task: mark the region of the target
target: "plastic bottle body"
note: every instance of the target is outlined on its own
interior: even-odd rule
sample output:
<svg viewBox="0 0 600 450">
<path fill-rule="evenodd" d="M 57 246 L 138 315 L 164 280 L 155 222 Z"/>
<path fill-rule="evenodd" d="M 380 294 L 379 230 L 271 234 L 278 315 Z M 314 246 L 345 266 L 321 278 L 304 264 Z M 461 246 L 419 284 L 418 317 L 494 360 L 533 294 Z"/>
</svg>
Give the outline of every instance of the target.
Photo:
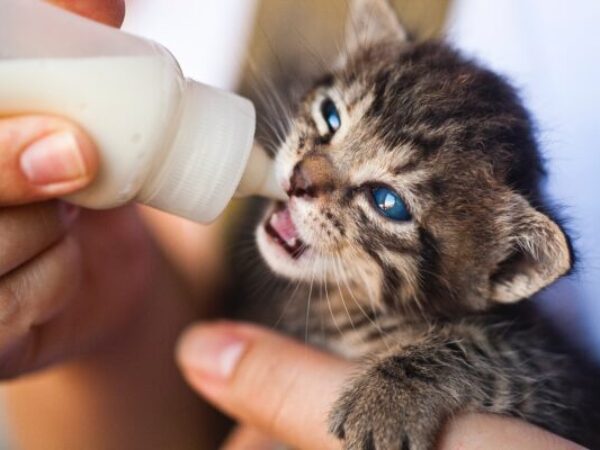
<svg viewBox="0 0 600 450">
<path fill-rule="evenodd" d="M 251 150 L 254 131 L 254 108 L 247 100 L 184 78 L 177 63 L 167 50 L 155 43 L 82 18 L 35 0 L 0 0 L 0 115 L 32 113 L 49 113 L 76 120 L 96 143 L 100 151 L 100 171 L 92 185 L 68 198 L 75 203 L 97 209 L 114 207 L 135 200 L 199 221 L 211 221 L 225 207 L 240 182 Z"/>
<path fill-rule="evenodd" d="M 37 2 L 7 0 L 0 2 L 4 18 L 0 20 L 0 40 L 3 44 L 0 53 L 0 114 L 34 113 L 41 112 L 67 117 L 77 121 L 102 150 L 100 170 L 95 182 L 84 191 L 73 196 L 69 199 L 86 207 L 105 208 L 117 206 L 134 199 L 152 165 L 152 160 L 163 150 L 181 99 L 183 77 L 177 64 L 165 49 L 149 41 L 128 35 L 57 10 Z"/>
<path fill-rule="evenodd" d="M 135 57 L 116 57 L 48 59 L 30 59 L 3 61 L 0 68 L 0 111 L 11 114 L 44 112 L 75 119 L 86 131 L 102 151 L 102 162 L 98 176 L 92 185 L 84 191 L 71 197 L 73 201 L 87 207 L 106 208 L 117 206 L 133 199 L 143 183 L 155 157 L 163 150 L 171 125 L 164 126 L 175 117 L 181 96 L 180 82 L 172 75 L 173 69 L 165 63 L 163 57 L 143 56 Z"/>
</svg>

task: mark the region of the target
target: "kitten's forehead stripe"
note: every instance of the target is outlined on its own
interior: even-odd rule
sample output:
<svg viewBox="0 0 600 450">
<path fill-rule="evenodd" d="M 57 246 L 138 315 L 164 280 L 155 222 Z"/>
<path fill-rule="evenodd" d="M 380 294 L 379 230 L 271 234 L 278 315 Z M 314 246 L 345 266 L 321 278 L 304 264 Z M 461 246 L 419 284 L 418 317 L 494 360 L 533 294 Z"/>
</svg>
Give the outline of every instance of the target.
<svg viewBox="0 0 600 450">
<path fill-rule="evenodd" d="M 353 85 L 346 86 L 345 91 L 345 97 L 346 106 L 349 112 L 354 112 L 355 108 L 370 97 L 372 97 L 372 93 L 369 89 L 365 89 L 363 85 L 358 83 L 351 84 Z"/>
<path fill-rule="evenodd" d="M 333 73 L 327 73 L 317 80 L 315 84 L 315 88 L 329 88 L 333 86 L 335 82 L 335 77 Z"/>
<path fill-rule="evenodd" d="M 537 181 L 543 172 L 541 162 L 537 156 L 535 140 L 530 125 L 529 117 L 512 90 L 500 77 L 461 58 L 451 49 L 435 43 L 425 43 L 400 49 L 391 47 L 370 48 L 351 59 L 347 73 L 361 73 L 361 77 L 353 77 L 362 87 L 362 93 L 372 92 L 372 100 L 365 119 L 370 121 L 368 127 L 389 144 L 387 148 L 394 148 L 403 143 L 408 143 L 426 158 L 434 156 L 441 149 L 451 144 L 453 151 L 458 151 L 460 146 L 470 153 L 479 148 L 483 156 L 496 166 L 498 176 L 506 176 L 511 186 L 533 199 Z M 509 147 L 500 152 L 494 150 L 500 142 L 510 143 Z M 346 81 L 349 76 L 337 76 L 338 80 Z M 517 157 L 517 164 L 512 164 L 509 159 Z"/>
<path fill-rule="evenodd" d="M 421 131 L 412 132 L 405 130 L 400 130 L 393 138 L 392 145 L 396 146 L 405 142 L 411 144 L 418 150 L 424 159 L 431 159 L 445 143 L 445 136 L 438 134 L 430 134 L 428 135 Z"/>
<path fill-rule="evenodd" d="M 391 172 L 393 175 L 397 176 L 411 172 L 415 170 L 420 166 L 421 162 L 421 161 L 414 159 L 412 159 L 397 166 L 392 169 Z"/>
<path fill-rule="evenodd" d="M 433 177 L 428 180 L 427 186 L 428 185 L 429 190 L 434 197 L 439 198 L 441 197 L 446 190 L 445 182 L 439 177 Z"/>
</svg>

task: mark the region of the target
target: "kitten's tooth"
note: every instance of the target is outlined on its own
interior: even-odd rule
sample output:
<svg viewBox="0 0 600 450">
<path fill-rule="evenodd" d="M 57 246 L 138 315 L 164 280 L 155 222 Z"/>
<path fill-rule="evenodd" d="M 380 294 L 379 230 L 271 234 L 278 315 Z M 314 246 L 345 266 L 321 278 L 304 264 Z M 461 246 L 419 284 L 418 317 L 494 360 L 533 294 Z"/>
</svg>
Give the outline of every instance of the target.
<svg viewBox="0 0 600 450">
<path fill-rule="evenodd" d="M 271 217 L 269 221 L 272 226 L 276 223 L 277 219 L 278 213 L 274 213 Z"/>
</svg>

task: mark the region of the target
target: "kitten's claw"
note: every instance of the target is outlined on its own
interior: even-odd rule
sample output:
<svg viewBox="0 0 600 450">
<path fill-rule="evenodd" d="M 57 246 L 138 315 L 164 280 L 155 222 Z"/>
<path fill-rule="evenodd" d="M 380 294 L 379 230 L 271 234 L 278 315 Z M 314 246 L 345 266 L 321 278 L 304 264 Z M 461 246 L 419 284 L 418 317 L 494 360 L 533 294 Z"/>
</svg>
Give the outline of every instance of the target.
<svg viewBox="0 0 600 450">
<path fill-rule="evenodd" d="M 434 448 L 437 435 L 448 410 L 443 398 L 421 380 L 411 380 L 398 373 L 390 377 L 382 366 L 387 362 L 383 362 L 357 379 L 353 386 L 338 399 L 330 416 L 330 431 L 343 441 L 346 450 L 429 450 Z"/>
</svg>

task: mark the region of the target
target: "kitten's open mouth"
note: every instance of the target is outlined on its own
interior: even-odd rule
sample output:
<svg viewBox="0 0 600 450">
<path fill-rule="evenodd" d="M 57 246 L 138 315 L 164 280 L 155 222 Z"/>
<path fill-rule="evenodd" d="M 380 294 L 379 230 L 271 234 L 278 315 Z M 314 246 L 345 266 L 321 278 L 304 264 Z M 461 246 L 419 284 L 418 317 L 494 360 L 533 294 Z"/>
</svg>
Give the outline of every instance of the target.
<svg viewBox="0 0 600 450">
<path fill-rule="evenodd" d="M 280 202 L 277 205 L 273 213 L 266 221 L 264 226 L 267 234 L 289 254 L 292 258 L 297 259 L 306 251 L 307 247 L 306 243 L 300 238 L 296 227 L 291 217 L 287 204 Z"/>
</svg>

